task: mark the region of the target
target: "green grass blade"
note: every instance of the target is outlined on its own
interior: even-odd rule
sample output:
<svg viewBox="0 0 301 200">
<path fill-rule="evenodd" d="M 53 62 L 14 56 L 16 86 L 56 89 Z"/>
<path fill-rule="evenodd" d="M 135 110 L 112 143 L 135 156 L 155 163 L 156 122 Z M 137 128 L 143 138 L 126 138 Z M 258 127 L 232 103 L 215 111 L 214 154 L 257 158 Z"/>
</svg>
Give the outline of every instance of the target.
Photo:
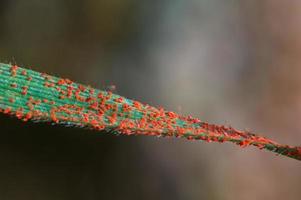
<svg viewBox="0 0 301 200">
<path fill-rule="evenodd" d="M 68 79 L 61 78 L 7 64 L 0 64 L 0 112 L 15 116 L 24 121 L 42 121 L 51 122 L 68 126 L 74 126 L 99 130 L 104 130 L 114 134 L 137 135 L 148 135 L 170 137 L 179 137 L 191 140 L 199 140 L 219 142 L 224 142 L 228 141 L 243 147 L 251 145 L 299 160 L 301 160 L 301 147 L 297 147 L 279 144 L 264 137 L 253 134 L 245 131 L 241 131 L 228 127 L 210 124 L 188 116 L 182 116 L 170 111 L 167 111 L 162 108 L 158 108 L 114 94 L 109 91 L 103 91 L 84 85 L 76 83 Z"/>
</svg>

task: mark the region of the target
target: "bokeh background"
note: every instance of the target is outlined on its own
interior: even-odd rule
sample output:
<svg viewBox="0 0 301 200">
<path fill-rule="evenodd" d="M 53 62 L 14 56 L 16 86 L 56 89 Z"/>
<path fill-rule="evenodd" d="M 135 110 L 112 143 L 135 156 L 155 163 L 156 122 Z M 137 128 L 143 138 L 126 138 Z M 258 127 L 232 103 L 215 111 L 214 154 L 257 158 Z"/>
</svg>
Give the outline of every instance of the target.
<svg viewBox="0 0 301 200">
<path fill-rule="evenodd" d="M 220 0 L 88 0 L 84 1 L 0 0 L 0 62 L 16 64 L 55 75 L 65 77 L 103 89 L 112 84 L 116 85 L 119 94 L 184 114 L 189 114 L 209 122 L 228 125 L 245 130 L 251 130 L 283 143 L 301 146 L 301 1 L 265 0 L 224 1 Z M 301 165 L 297 161 L 253 148 L 242 149 L 232 144 L 210 144 L 179 139 L 161 139 L 150 137 L 115 137 L 106 133 L 40 124 L 24 123 L 0 114 L 0 200 L 38 199 L 49 200 L 84 199 L 88 200 L 101 199 L 197 199 L 220 200 L 283 199 L 298 200 L 301 195 Z"/>
</svg>

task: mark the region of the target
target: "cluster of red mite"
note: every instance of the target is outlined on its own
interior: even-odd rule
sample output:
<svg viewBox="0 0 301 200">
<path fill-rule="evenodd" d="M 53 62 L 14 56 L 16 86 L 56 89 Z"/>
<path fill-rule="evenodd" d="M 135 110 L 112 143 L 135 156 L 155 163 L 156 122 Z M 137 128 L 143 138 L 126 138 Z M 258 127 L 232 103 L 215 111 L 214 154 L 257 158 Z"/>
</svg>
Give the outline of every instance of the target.
<svg viewBox="0 0 301 200">
<path fill-rule="evenodd" d="M 261 149 L 264 148 L 282 154 L 301 159 L 301 148 L 282 145 L 260 136 L 244 131 L 239 131 L 231 127 L 220 126 L 203 122 L 201 120 L 188 116 L 181 116 L 173 112 L 167 111 L 162 108 L 158 108 L 119 96 L 109 91 L 103 91 L 95 89 L 91 87 L 75 83 L 68 79 L 63 79 L 26 69 L 13 65 L 0 65 L 0 104 L 0 112 L 13 115 L 25 121 L 31 120 L 36 121 L 50 121 L 54 123 L 91 128 L 97 130 L 103 130 L 119 134 L 132 135 L 148 135 L 182 137 L 192 140 L 198 140 L 222 142 L 228 141 L 233 142 L 243 147 L 250 145 L 254 145 Z"/>
</svg>

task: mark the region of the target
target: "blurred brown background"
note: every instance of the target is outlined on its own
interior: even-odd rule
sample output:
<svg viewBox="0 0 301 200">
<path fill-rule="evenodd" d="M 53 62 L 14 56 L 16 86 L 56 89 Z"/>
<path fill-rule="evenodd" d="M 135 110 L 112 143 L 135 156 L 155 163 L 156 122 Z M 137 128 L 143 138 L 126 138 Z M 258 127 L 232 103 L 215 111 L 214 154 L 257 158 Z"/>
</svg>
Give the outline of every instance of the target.
<svg viewBox="0 0 301 200">
<path fill-rule="evenodd" d="M 301 145 L 301 50 L 301 1 L 263 0 L 228 1 L 216 0 L 118 0 L 80 1 L 0 0 L 0 62 L 13 63 L 102 88 L 115 83 L 119 94 L 155 105 L 161 105 L 168 109 L 192 115 L 206 121 L 254 131 L 281 142 L 294 145 Z M 301 195 L 301 165 L 297 161 L 252 148 L 241 149 L 231 144 L 211 144 L 174 139 L 160 139 L 149 137 L 115 137 L 105 133 L 41 124 L 26 124 L 0 114 L 0 200 L 105 199 L 194 199 L 222 200 L 281 199 L 298 200 Z"/>
</svg>

